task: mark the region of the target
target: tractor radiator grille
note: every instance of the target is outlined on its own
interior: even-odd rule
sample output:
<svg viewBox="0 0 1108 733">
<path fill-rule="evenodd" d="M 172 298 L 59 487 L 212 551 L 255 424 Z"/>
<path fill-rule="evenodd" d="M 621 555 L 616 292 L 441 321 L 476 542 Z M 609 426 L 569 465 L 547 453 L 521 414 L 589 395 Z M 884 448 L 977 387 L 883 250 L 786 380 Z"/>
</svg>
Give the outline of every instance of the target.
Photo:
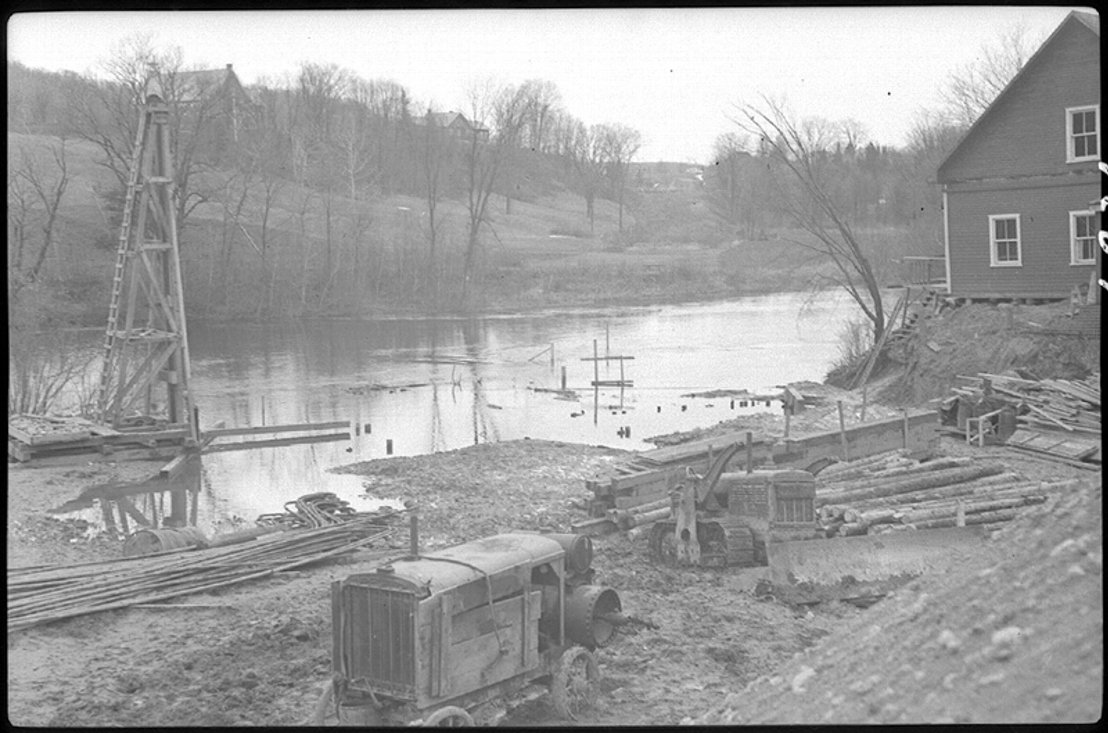
<svg viewBox="0 0 1108 733">
<path fill-rule="evenodd" d="M 353 585 L 343 587 L 344 649 L 344 666 L 347 677 L 358 682 L 365 681 L 371 689 L 405 699 L 415 699 L 415 652 L 416 596 L 410 592 Z"/>
</svg>

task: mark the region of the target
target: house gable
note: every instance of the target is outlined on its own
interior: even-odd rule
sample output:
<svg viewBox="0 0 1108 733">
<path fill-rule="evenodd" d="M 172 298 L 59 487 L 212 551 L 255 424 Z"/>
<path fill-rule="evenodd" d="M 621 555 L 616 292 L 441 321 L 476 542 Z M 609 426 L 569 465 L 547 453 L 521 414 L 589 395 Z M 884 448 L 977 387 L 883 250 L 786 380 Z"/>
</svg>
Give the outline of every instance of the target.
<svg viewBox="0 0 1108 733">
<path fill-rule="evenodd" d="M 970 129 L 939 168 L 937 178 L 940 183 L 995 178 L 1065 174 L 1082 165 L 1067 161 L 1067 109 L 1098 106 L 1100 101 L 1099 22 L 1094 16 L 1091 21 L 1085 14 L 1071 13 Z M 1095 167 L 1095 161 L 1083 165 Z"/>
</svg>

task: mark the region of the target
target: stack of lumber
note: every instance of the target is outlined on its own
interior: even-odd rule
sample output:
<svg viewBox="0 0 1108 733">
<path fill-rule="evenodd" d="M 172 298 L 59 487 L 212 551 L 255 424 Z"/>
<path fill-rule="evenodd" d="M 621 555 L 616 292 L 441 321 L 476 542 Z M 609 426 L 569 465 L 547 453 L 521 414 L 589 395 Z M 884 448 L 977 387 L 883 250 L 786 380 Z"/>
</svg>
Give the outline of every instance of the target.
<svg viewBox="0 0 1108 733">
<path fill-rule="evenodd" d="M 861 461 L 836 464 L 818 475 L 816 502 L 819 521 L 827 536 L 847 536 L 913 529 L 926 529 L 978 524 L 993 524 L 1012 520 L 1020 507 L 1044 502 L 1049 495 L 1075 485 L 1077 481 L 1051 482 L 1032 481 L 1006 469 L 1002 464 L 970 457 L 938 458 L 924 462 L 912 461 L 893 453 Z"/>
<path fill-rule="evenodd" d="M 177 450 L 189 436 L 188 424 L 152 424 L 116 429 L 78 417 L 57 417 L 25 414 L 10 417 L 8 428 L 8 455 L 21 463 L 35 459 L 69 456 L 90 453 L 124 455 L 128 451 L 137 452 L 140 457 L 149 454 L 151 450 Z"/>
<path fill-rule="evenodd" d="M 1043 380 L 1030 380 L 1011 375 L 979 373 L 976 377 L 958 377 L 971 383 L 965 388 L 957 387 L 952 390 L 956 395 L 975 396 L 983 392 L 985 380 L 989 381 L 992 393 L 1019 408 L 1019 422 L 1029 427 L 1043 427 L 1073 432 L 1082 432 L 1099 436 L 1101 432 L 1101 402 L 1099 373 L 1094 373 L 1084 380 L 1047 379 Z"/>
<path fill-rule="evenodd" d="M 172 598 L 221 588 L 336 557 L 381 542 L 397 530 L 377 518 L 367 517 L 313 529 L 294 529 L 272 533 L 249 543 L 203 549 L 188 547 L 145 556 L 73 565 L 9 568 L 7 574 L 8 600 L 8 632 L 81 615 L 162 601 Z"/>
</svg>

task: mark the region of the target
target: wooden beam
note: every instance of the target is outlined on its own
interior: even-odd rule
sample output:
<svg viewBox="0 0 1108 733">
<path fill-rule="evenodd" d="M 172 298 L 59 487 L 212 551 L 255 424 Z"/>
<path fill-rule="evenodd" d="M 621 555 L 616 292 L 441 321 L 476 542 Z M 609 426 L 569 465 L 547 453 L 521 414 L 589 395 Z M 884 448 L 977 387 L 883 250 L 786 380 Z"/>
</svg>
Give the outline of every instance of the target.
<svg viewBox="0 0 1108 733">
<path fill-rule="evenodd" d="M 350 436 L 348 432 L 327 434 L 302 436 L 297 437 L 242 441 L 237 443 L 225 444 L 215 443 L 204 449 L 203 453 L 211 453 L 269 447 L 279 447 L 309 443 L 333 442 L 343 440 L 348 440 Z"/>
<path fill-rule="evenodd" d="M 318 423 L 307 423 L 269 426 L 222 428 L 213 428 L 203 431 L 203 438 L 226 436 L 232 436 L 266 434 L 289 432 L 303 432 L 340 429 L 345 427 L 348 431 L 351 423 L 347 420 Z"/>
</svg>

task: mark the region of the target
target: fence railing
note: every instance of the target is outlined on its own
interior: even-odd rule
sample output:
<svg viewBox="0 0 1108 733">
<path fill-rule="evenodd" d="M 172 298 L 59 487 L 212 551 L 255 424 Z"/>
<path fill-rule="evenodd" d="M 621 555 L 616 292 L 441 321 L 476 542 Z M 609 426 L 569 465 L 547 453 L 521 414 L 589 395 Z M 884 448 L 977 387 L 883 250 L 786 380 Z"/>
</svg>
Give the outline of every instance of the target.
<svg viewBox="0 0 1108 733">
<path fill-rule="evenodd" d="M 911 286 L 920 285 L 941 286 L 946 285 L 945 257 L 921 256 L 903 256 L 901 260 L 901 284 Z"/>
</svg>

